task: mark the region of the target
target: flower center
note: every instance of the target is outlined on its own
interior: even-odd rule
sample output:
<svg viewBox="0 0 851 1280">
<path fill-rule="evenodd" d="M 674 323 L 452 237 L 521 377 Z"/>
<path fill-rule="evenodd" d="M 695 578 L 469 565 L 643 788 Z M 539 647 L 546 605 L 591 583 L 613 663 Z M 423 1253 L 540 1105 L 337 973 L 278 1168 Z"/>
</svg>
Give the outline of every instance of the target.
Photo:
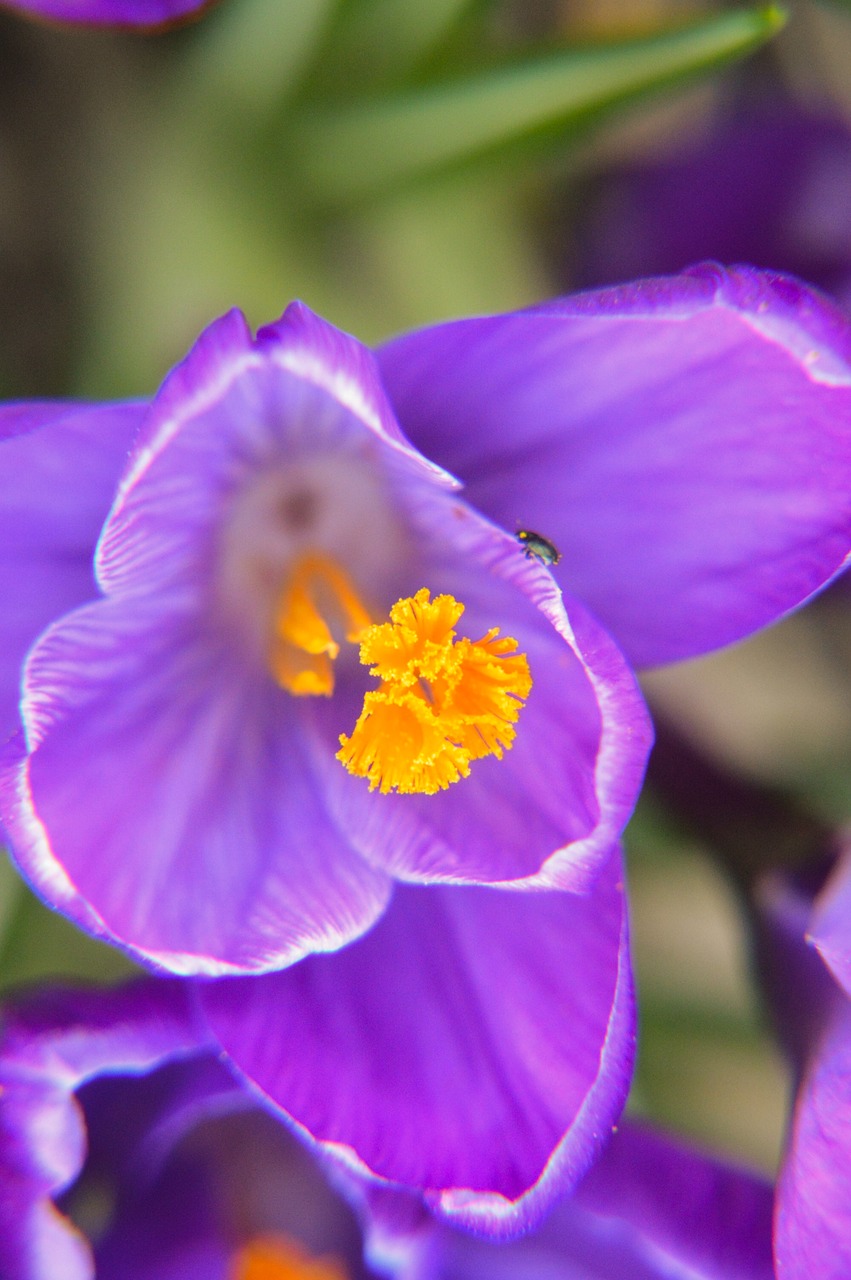
<svg viewBox="0 0 851 1280">
<path fill-rule="evenodd" d="M 281 1236 L 256 1237 L 238 1251 L 233 1259 L 229 1280 L 346 1280 L 346 1271 L 334 1258 L 311 1258 L 298 1243 Z"/>
<path fill-rule="evenodd" d="M 331 632 L 332 624 L 350 643 L 356 643 L 372 620 L 345 572 L 331 557 L 312 551 L 299 557 L 286 581 L 275 611 L 269 663 L 273 676 L 284 689 L 297 696 L 330 696 L 334 687 L 333 662 L 341 648 Z"/>
<path fill-rule="evenodd" d="M 351 774 L 369 779 L 370 791 L 433 794 L 468 775 L 471 761 L 491 754 L 499 758 L 514 744 L 516 720 L 532 685 L 527 657 L 517 651 L 517 642 L 492 627 L 480 640 L 455 639 L 455 627 L 465 608 L 448 593 L 431 600 L 429 590 L 422 587 L 414 597 L 399 600 L 390 611 L 390 622 L 367 626 L 360 635 L 360 660 L 382 684 L 365 695 L 364 705 L 351 736 L 341 735 L 337 757 Z"/>
<path fill-rule="evenodd" d="M 363 708 L 350 736 L 341 735 L 337 757 L 351 774 L 368 779 L 371 791 L 432 794 L 469 775 L 471 761 L 491 754 L 499 759 L 514 743 L 516 722 L 532 684 L 527 657 L 517 651 L 517 642 L 492 627 L 480 640 L 456 639 L 455 627 L 465 608 L 448 593 L 431 600 L 428 588 L 395 602 L 388 622 L 375 624 L 345 571 L 332 557 L 311 550 L 296 559 L 277 602 L 268 660 L 271 673 L 282 688 L 296 696 L 330 696 L 334 689 L 334 663 L 340 652 L 339 636 L 360 647 L 360 661 L 381 684 L 365 695 Z"/>
</svg>

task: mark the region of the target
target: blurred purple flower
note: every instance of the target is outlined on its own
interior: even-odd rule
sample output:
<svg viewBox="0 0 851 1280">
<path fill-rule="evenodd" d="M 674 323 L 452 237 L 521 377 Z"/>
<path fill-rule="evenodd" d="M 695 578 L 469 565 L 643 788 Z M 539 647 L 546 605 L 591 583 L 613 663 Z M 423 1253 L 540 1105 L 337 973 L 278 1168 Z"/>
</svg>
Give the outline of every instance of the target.
<svg viewBox="0 0 851 1280">
<path fill-rule="evenodd" d="M 851 130 L 840 119 L 808 109 L 775 93 L 737 103 L 696 141 L 685 142 L 671 157 L 630 164 L 603 174 L 582 201 L 570 260 L 560 270 L 578 287 L 597 286 L 630 278 L 676 272 L 693 262 L 711 258 L 726 262 L 744 262 L 795 274 L 830 292 L 846 303 L 851 302 Z"/>
<path fill-rule="evenodd" d="M 417 1189 L 446 1217 L 496 1232 L 526 1226 L 585 1171 L 623 1105 L 632 1063 L 632 999 L 618 836 L 637 795 L 649 740 L 646 713 L 629 670 L 601 621 L 635 662 L 653 663 L 691 655 L 738 638 L 802 602 L 841 568 L 851 544 L 851 346 L 845 318 L 795 282 L 746 270 L 697 269 L 680 277 L 577 297 L 516 314 L 445 324 L 395 340 L 374 356 L 297 304 L 253 339 L 238 312 L 211 325 L 150 406 L 9 406 L 0 420 L 0 575 L 4 604 L 0 721 L 13 733 L 21 661 L 23 736 L 8 746 L 3 817 L 19 866 L 50 904 L 153 966 L 227 979 L 202 985 L 200 1000 L 219 1043 L 256 1086 L 350 1169 Z M 552 574 L 507 533 L 519 523 L 551 536 L 563 554 Z M 356 639 L 382 681 L 376 690 L 358 662 Z"/>
<path fill-rule="evenodd" d="M 93 26 L 140 28 L 160 28 L 172 25 L 197 14 L 215 0 L 3 0 L 3 5 L 38 18 L 57 22 Z"/>
<path fill-rule="evenodd" d="M 46 990 L 15 1001 L 6 1009 L 0 1043 L 0 1269 L 4 1280 L 89 1280 L 97 1273 L 98 1280 L 275 1280 L 354 1280 L 365 1276 L 360 1232 L 353 1213 L 326 1182 L 318 1165 L 287 1129 L 258 1107 L 248 1092 L 227 1072 L 192 1024 L 185 983 L 146 979 L 115 990 Z M 282 1267 L 250 1270 L 249 1261 L 266 1248 Z"/>
<path fill-rule="evenodd" d="M 823 886 L 821 874 L 810 884 L 779 874 L 764 880 L 759 898 L 763 929 L 763 969 L 775 1019 L 796 1071 L 798 1085 L 783 1164 L 778 1182 L 775 1213 L 775 1249 L 778 1280 L 846 1280 L 851 1271 L 851 1054 L 851 852 L 851 845 Z"/>
<path fill-rule="evenodd" d="M 358 1222 L 302 1145 L 230 1076 L 192 1025 L 183 983 L 147 980 L 112 991 L 47 990 L 15 1001 L 6 1010 L 0 1046 L 0 1271 L 9 1280 L 92 1280 L 132 1280 L 358 1280 L 367 1276 Z M 769 1280 L 771 1188 L 628 1123 L 614 1138 L 572 1202 L 559 1205 L 540 1232 L 512 1245 L 491 1245 L 429 1222 L 403 1192 L 381 1191 L 381 1213 L 367 1234 L 372 1254 L 404 1280 L 499 1280 L 500 1276 L 590 1280 Z"/>
</svg>

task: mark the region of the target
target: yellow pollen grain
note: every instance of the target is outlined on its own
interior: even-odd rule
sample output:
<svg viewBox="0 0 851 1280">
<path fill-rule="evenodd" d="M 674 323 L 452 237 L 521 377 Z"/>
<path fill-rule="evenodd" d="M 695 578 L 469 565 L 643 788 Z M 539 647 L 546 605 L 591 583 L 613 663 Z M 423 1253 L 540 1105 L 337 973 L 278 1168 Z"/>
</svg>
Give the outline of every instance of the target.
<svg viewBox="0 0 851 1280">
<path fill-rule="evenodd" d="M 469 774 L 471 761 L 489 755 L 499 758 L 514 744 L 516 721 L 533 684 L 526 655 L 517 652 L 517 642 L 493 628 L 477 641 L 455 637 L 455 627 L 465 608 L 448 593 L 431 600 L 428 588 L 421 588 L 414 596 L 397 601 L 391 610 L 389 622 L 372 625 L 362 633 L 359 659 L 381 683 L 365 695 L 363 708 L 351 736 L 341 735 L 337 757 L 351 774 L 368 779 L 371 791 L 434 794 Z"/>
<path fill-rule="evenodd" d="M 286 580 L 275 609 L 272 640 L 268 656 L 269 670 L 279 685 L 295 696 L 330 696 L 334 688 L 333 663 L 341 650 L 332 633 L 329 619 L 338 624 L 347 642 L 356 643 L 372 620 L 346 573 L 336 561 L 320 552 L 310 551 L 299 557 Z"/>
<path fill-rule="evenodd" d="M 328 1257 L 314 1258 L 307 1254 L 301 1245 L 283 1236 L 261 1236 L 252 1240 L 241 1249 L 233 1259 L 228 1280 L 347 1280 L 347 1272 L 336 1259 Z"/>
</svg>

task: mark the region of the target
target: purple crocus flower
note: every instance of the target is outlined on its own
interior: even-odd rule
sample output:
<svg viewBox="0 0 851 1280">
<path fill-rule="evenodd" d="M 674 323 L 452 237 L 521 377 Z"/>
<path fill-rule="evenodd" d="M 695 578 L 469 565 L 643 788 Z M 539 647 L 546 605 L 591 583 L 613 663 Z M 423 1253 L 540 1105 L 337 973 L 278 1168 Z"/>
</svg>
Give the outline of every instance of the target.
<svg viewBox="0 0 851 1280">
<path fill-rule="evenodd" d="M 679 277 L 591 294 L 510 315 L 445 324 L 397 339 L 374 356 L 297 304 L 253 339 L 238 312 L 211 325 L 149 406 L 9 406 L 0 453 L 6 619 L 0 703 L 14 732 L 18 664 L 23 661 L 22 736 L 8 746 L 3 819 L 19 866 L 50 904 L 151 966 L 223 980 L 202 985 L 200 1000 L 216 1040 L 257 1087 L 338 1160 L 366 1176 L 415 1188 L 445 1217 L 495 1233 L 527 1225 L 582 1175 L 622 1107 L 632 1063 L 632 1005 L 619 836 L 639 786 L 649 740 L 647 716 L 629 669 L 603 623 L 633 660 L 654 664 L 734 640 L 802 602 L 843 566 L 851 539 L 851 351 L 846 319 L 798 283 L 750 271 L 702 268 Z M 559 565 L 542 565 L 513 534 L 519 523 L 560 548 Z"/>
<path fill-rule="evenodd" d="M 798 1086 L 777 1192 L 775 1215 L 775 1247 L 777 1274 L 780 1280 L 804 1280 L 815 1275 L 824 1280 L 844 1280 L 851 1272 L 851 1202 L 847 1191 L 851 1180 L 851 903 L 851 847 L 822 887 L 795 879 L 778 875 L 766 880 L 761 889 L 766 976 L 774 1015 L 797 1072 Z"/>
<path fill-rule="evenodd" d="M 851 232 L 847 215 L 851 192 L 851 132 L 843 119 L 790 100 L 776 91 L 755 97 L 743 95 L 695 140 L 689 138 L 670 156 L 627 165 L 602 175 L 583 199 L 570 263 L 561 266 L 578 287 L 598 286 L 630 277 L 675 272 L 704 257 L 750 262 L 799 275 L 847 302 L 851 301 Z M 571 236 L 560 235 L 560 244 L 571 243 Z"/>
<path fill-rule="evenodd" d="M 45 990 L 12 1003 L 5 1011 L 0 1047 L 0 1268 L 4 1280 L 86 1280 L 100 1280 L 360 1280 L 365 1277 L 360 1232 L 352 1212 L 330 1187 L 315 1162 L 289 1130 L 257 1107 L 246 1090 L 227 1072 L 193 1024 L 185 983 L 146 979 L 115 990 Z"/>
<path fill-rule="evenodd" d="M 215 0 L 2 0 L 5 6 L 41 19 L 78 25 L 138 28 L 161 28 L 175 24 L 197 14 L 202 9 L 209 6 Z"/>
<path fill-rule="evenodd" d="M 367 1280 L 358 1222 L 302 1145 L 227 1072 L 193 1024 L 185 984 L 147 979 L 116 990 L 46 990 L 16 1001 L 6 1010 L 0 1042 L 0 1269 L 5 1280 L 91 1280 L 147 1280 Z M 771 1190 L 756 1178 L 720 1165 L 645 1130 L 626 1123 L 571 1202 L 560 1204 L 540 1232 L 508 1245 L 489 1244 L 430 1222 L 406 1193 L 382 1190 L 378 1217 L 365 1216 L 370 1252 L 403 1280 L 474 1280 L 497 1277 L 622 1280 L 767 1280 L 770 1275 Z"/>
</svg>

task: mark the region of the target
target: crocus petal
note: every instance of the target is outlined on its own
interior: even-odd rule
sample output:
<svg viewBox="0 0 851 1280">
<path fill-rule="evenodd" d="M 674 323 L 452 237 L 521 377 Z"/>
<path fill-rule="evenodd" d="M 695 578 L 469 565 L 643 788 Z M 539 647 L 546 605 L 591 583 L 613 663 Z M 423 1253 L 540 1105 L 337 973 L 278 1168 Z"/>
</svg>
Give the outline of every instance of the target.
<svg viewBox="0 0 851 1280">
<path fill-rule="evenodd" d="M 93 1280 L 94 1270 L 89 1246 L 66 1220 L 57 1215 L 50 1196 L 68 1186 L 83 1164 L 84 1134 L 80 1116 L 66 1094 L 51 1085 L 26 1081 L 4 1084 L 0 1111 L 0 1195 L 0 1273 L 9 1280 L 47 1280 L 59 1274 L 68 1280 Z"/>
<path fill-rule="evenodd" d="M 219 536 L 224 507 L 236 488 L 255 472 L 288 463 L 294 455 L 313 447 L 340 448 L 354 441 L 361 446 L 383 445 L 389 460 L 414 476 L 451 489 L 458 483 L 405 442 L 382 388 L 372 354 L 356 340 L 335 329 L 302 304 L 293 303 L 276 324 L 262 328 L 254 339 L 243 314 L 234 309 L 208 326 L 183 361 L 167 377 L 150 408 L 97 551 L 97 583 L 109 595 L 173 589 L 176 582 L 189 582 L 198 597 L 209 574 L 210 539 Z"/>
<path fill-rule="evenodd" d="M 497 1245 L 445 1230 L 431 1242 L 427 1271 L 436 1280 L 476 1280 L 487 1275 L 492 1280 L 507 1280 L 511 1277 L 557 1277 L 561 1280 L 771 1280 L 773 1273 L 771 1250 L 772 1191 L 768 1182 L 717 1162 L 633 1124 L 624 1123 L 573 1198 L 562 1200 L 540 1230 L 508 1245 Z"/>
<path fill-rule="evenodd" d="M 4 5 L 37 17 L 60 22 L 96 26 L 154 28 L 169 26 L 209 6 L 214 0 L 3 0 Z"/>
<path fill-rule="evenodd" d="M 851 1174 L 851 1006 L 844 997 L 839 996 L 819 1042 L 812 1047 L 810 1062 L 797 1096 L 785 1162 L 778 1185 L 776 1216 L 776 1261 L 779 1280 L 846 1280 L 851 1273 L 851 1203 L 848 1192 Z"/>
<path fill-rule="evenodd" d="M 772 1187 L 766 1179 L 703 1154 L 633 1121 L 624 1120 L 573 1195 L 561 1199 L 538 1229 L 510 1242 L 493 1242 L 429 1222 L 413 1197 L 387 1187 L 365 1186 L 363 1193 L 368 1206 L 366 1248 L 368 1256 L 388 1269 L 401 1258 L 407 1280 L 597 1280 L 772 1280 Z"/>
<path fill-rule="evenodd" d="M 425 1249 L 425 1264 L 417 1274 L 439 1280 L 505 1280 L 523 1276 L 559 1280 L 771 1280 L 773 1273 L 771 1246 L 772 1189 L 766 1181 L 706 1157 L 627 1121 L 622 1125 L 574 1196 L 560 1202 L 540 1229 L 513 1243 L 497 1245 L 447 1230 L 434 1234 Z"/>
<path fill-rule="evenodd" d="M 4 1005 L 0 1058 L 5 1079 L 57 1082 L 71 1091 L 102 1072 L 145 1072 L 162 1061 L 200 1050 L 208 1043 L 194 1021 L 184 984 L 167 981 L 138 980 L 113 989 L 52 989 Z"/>
<path fill-rule="evenodd" d="M 283 973 L 248 980 L 229 980 L 200 986 L 199 998 L 219 1042 L 246 1077 L 330 1153 L 352 1169 L 420 1191 L 441 1216 L 492 1235 L 520 1229 L 539 1218 L 557 1194 L 577 1182 L 619 1113 L 628 1086 L 633 1044 L 632 1005 L 620 857 L 616 854 L 588 896 L 559 893 L 520 894 L 485 888 L 398 887 L 387 913 L 365 937 L 331 957 L 311 957 Z"/>
<path fill-rule="evenodd" d="M 85 1142 L 81 1115 L 72 1094 L 103 1071 L 145 1072 L 158 1064 L 197 1052 L 204 1045 L 186 1007 L 185 990 L 176 984 L 144 982 L 107 992 L 53 991 L 6 1009 L 0 1046 L 0 1273 L 9 1280 L 89 1280 L 93 1273 L 88 1247 L 76 1231 L 54 1209 L 50 1199 L 69 1185 L 83 1165 Z"/>
<path fill-rule="evenodd" d="M 7 405 L 0 409 L 0 598 L 4 604 L 0 618 L 0 742 L 17 728 L 21 665 L 28 648 L 49 622 L 69 609 L 96 596 L 92 565 L 95 545 L 115 493 L 116 484 L 129 455 L 132 439 L 145 410 L 138 404 L 92 406 L 61 403 Z"/>
<path fill-rule="evenodd" d="M 676 277 L 582 295 L 511 315 L 460 321 L 412 333 L 387 344 L 379 353 L 380 366 L 402 426 L 418 447 L 465 480 L 467 499 L 508 528 L 527 525 L 553 540 L 563 555 L 555 574 L 592 608 L 635 664 L 650 665 L 694 655 L 740 638 L 800 604 L 841 569 L 851 546 L 851 338 L 847 318 L 823 298 L 790 279 L 749 270 L 702 267 Z"/>
<path fill-rule="evenodd" d="M 25 711 L 31 753 L 6 782 L 11 799 L 3 813 L 16 858 L 39 891 L 88 928 L 114 939 L 140 958 L 178 972 L 246 972 L 291 962 L 307 950 L 334 948 L 366 928 L 384 906 L 390 882 L 356 856 L 326 814 L 282 691 L 241 671 L 224 649 L 198 639 L 189 625 L 163 619 L 140 599 L 130 611 L 114 600 L 87 606 L 59 622 L 40 642 L 28 663 Z"/>
<path fill-rule="evenodd" d="M 757 898 L 762 981 L 776 1022 L 799 1081 L 776 1197 L 775 1218 L 775 1258 L 779 1280 L 808 1280 L 811 1275 L 836 1280 L 851 1275 L 851 1207 L 847 1192 L 851 1171 L 851 1005 L 808 935 L 815 896 L 821 889 L 828 866 L 812 864 L 796 877 L 775 873 L 759 882 Z M 843 890 L 848 868 L 839 863 L 822 896 L 829 953 L 835 940 L 834 889 Z M 813 929 L 819 931 L 818 904 Z"/>
<path fill-rule="evenodd" d="M 770 1280 L 773 1273 L 771 1250 L 772 1188 L 766 1179 L 713 1159 L 636 1124 L 625 1121 L 581 1186 L 574 1200 L 561 1204 L 546 1226 L 551 1240 L 568 1246 L 578 1226 L 594 1226 L 598 1241 L 611 1233 L 612 1218 L 619 1220 L 623 1256 L 649 1268 L 647 1276 L 683 1280 Z M 637 1274 L 627 1268 L 603 1273 L 615 1280 Z"/>
</svg>

